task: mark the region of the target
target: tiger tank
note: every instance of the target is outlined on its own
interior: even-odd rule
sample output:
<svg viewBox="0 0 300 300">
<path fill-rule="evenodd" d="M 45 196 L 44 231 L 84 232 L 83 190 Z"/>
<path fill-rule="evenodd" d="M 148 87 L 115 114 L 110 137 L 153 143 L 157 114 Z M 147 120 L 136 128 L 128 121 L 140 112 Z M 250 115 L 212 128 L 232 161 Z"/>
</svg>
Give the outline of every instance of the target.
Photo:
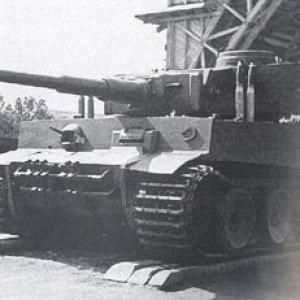
<svg viewBox="0 0 300 300">
<path fill-rule="evenodd" d="M 130 232 L 147 251 L 172 258 L 193 253 L 239 253 L 264 245 L 271 247 L 288 245 L 297 239 L 297 220 L 300 167 L 300 125 L 297 118 L 300 112 L 300 64 L 278 61 L 271 52 L 256 50 L 225 51 L 219 55 L 215 67 L 205 69 L 156 71 L 146 75 L 124 75 L 96 80 L 68 77 L 53 77 L 0 70 L 0 82 L 54 89 L 61 93 L 79 95 L 79 114 L 73 119 L 27 121 L 21 123 L 18 149 L 0 155 L 1 219 L 8 229 L 21 234 L 28 232 L 39 232 L 51 217 L 59 215 L 65 220 L 74 220 L 79 227 L 89 224 L 111 234 Z M 93 96 L 104 102 L 106 115 L 100 118 L 94 118 Z M 88 118 L 85 118 L 85 104 L 83 95 L 88 96 Z"/>
</svg>

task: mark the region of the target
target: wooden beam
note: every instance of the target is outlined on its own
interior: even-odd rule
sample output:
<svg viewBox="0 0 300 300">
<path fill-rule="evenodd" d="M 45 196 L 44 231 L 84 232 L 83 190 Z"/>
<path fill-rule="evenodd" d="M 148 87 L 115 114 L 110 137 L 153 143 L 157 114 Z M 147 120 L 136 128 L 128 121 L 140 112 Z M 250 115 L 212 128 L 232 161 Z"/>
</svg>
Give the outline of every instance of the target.
<svg viewBox="0 0 300 300">
<path fill-rule="evenodd" d="M 273 31 L 272 36 L 279 38 L 288 42 L 293 42 L 295 38 L 295 36 L 290 34 L 279 32 L 274 32 Z"/>
<path fill-rule="evenodd" d="M 224 6 L 220 4 L 217 9 L 216 11 L 219 17 L 211 18 L 208 24 L 202 37 L 202 40 L 205 42 L 209 37 L 213 31 L 216 27 L 224 12 L 225 8 Z M 204 50 L 204 45 L 200 43 L 198 51 L 198 55 L 194 58 L 189 67 L 189 68 L 193 68 L 192 69 L 197 67 L 201 54 Z M 231 0 L 226 0 L 226 3 L 230 3 Z"/>
<path fill-rule="evenodd" d="M 183 4 L 179 5 L 169 6 L 167 9 L 161 10 L 154 12 L 142 14 L 138 14 L 134 16 L 139 19 L 140 19 L 145 22 L 151 22 L 151 20 L 154 20 L 158 18 L 166 18 L 174 16 L 181 16 L 192 15 L 201 13 L 205 12 L 207 13 L 211 12 L 206 9 L 206 3 L 202 2 L 198 2 L 200 3 L 195 3 L 187 5 L 183 5 Z"/>
<path fill-rule="evenodd" d="M 237 31 L 240 27 L 241 26 L 236 26 L 231 28 L 230 28 L 216 33 L 209 36 L 210 37 L 206 40 L 212 40 L 217 39 L 224 36 L 229 35 Z"/>
<path fill-rule="evenodd" d="M 268 44 L 273 46 L 282 48 L 287 49 L 290 47 L 290 44 L 272 37 L 264 37 L 263 40 Z"/>
<path fill-rule="evenodd" d="M 167 65 L 166 64 L 167 69 L 174 68 L 173 63 L 174 65 L 174 23 L 170 22 L 168 22 L 167 39 L 167 57 L 166 61 Z"/>
<path fill-rule="evenodd" d="M 199 42 L 200 43 L 204 42 L 203 41 L 201 38 L 194 33 L 189 30 L 185 29 L 183 26 L 179 25 L 179 26 L 184 32 L 195 40 Z"/>
<path fill-rule="evenodd" d="M 261 31 L 265 26 L 268 21 L 272 16 L 284 0 L 273 0 L 271 4 L 269 6 L 256 24 L 252 31 L 251 31 L 249 35 L 247 35 L 245 40 L 242 45 L 242 48 L 247 49 L 250 47 Z M 298 1 L 300 0 L 296 0 Z"/>
<path fill-rule="evenodd" d="M 198 42 L 204 47 L 216 55 L 218 55 L 218 50 L 208 44 L 202 39 L 194 33 L 188 30 L 187 30 L 180 25 L 180 26 L 187 35 L 188 35 Z"/>
<path fill-rule="evenodd" d="M 200 55 L 200 58 L 201 68 L 206 68 L 206 60 L 205 53 L 204 48 Z M 201 18 L 201 36 L 203 36 L 205 32 L 206 21 L 205 18 Z"/>
<path fill-rule="evenodd" d="M 163 24 L 159 25 L 156 29 L 157 33 L 159 33 L 166 29 L 167 29 L 167 24 Z"/>
<path fill-rule="evenodd" d="M 247 0 L 247 13 L 250 13 L 251 10 L 253 5 L 253 0 Z"/>
<path fill-rule="evenodd" d="M 242 22 L 245 22 L 246 21 L 245 17 L 236 10 L 232 8 L 232 7 L 225 3 L 222 3 L 222 4 L 227 11 L 228 11 Z"/>
<path fill-rule="evenodd" d="M 203 42 L 203 46 L 210 51 L 216 56 L 218 56 L 219 52 L 219 51 L 205 42 Z"/>
<path fill-rule="evenodd" d="M 184 46 L 184 54 L 183 61 L 184 69 L 188 68 L 187 67 L 187 63 L 188 47 L 188 39 L 187 35 L 184 35 L 184 42 L 183 40 Z M 189 21 L 185 21 L 184 23 L 184 27 L 187 31 L 188 29 Z"/>
<path fill-rule="evenodd" d="M 206 68 L 206 60 L 205 51 L 203 50 L 200 55 L 201 68 Z"/>
<path fill-rule="evenodd" d="M 258 14 L 262 12 L 264 8 L 267 4 L 269 0 L 258 0 L 258 2 L 256 4 L 249 13 L 245 21 L 240 27 L 238 31 L 232 36 L 226 48 L 227 50 L 234 49 L 237 47 L 243 37 L 245 32 L 249 25 L 250 24 L 252 23 L 257 16 Z M 278 0 L 280 1 L 282 1 L 283 0 Z"/>
<path fill-rule="evenodd" d="M 181 16 L 167 17 L 163 17 L 149 18 L 149 20 L 144 20 L 144 23 L 148 23 L 161 24 L 169 22 L 183 21 L 190 20 L 194 20 L 205 17 L 218 17 L 218 14 L 214 13 L 200 13 L 198 14 L 189 15 Z"/>
</svg>

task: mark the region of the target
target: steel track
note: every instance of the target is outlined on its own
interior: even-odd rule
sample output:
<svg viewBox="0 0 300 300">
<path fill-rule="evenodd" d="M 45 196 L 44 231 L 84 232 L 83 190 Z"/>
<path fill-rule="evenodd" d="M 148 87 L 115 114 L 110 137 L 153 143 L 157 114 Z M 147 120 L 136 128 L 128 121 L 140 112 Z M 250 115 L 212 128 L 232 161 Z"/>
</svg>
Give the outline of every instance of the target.
<svg viewBox="0 0 300 300">
<path fill-rule="evenodd" d="M 199 226 L 205 224 L 205 220 L 202 222 L 196 219 L 202 216 L 198 214 L 194 211 L 201 208 L 198 203 L 202 201 L 204 197 L 213 195 L 207 191 L 221 189 L 227 185 L 237 187 L 245 186 L 252 188 L 263 188 L 276 186 L 272 180 L 270 186 L 267 182 L 251 179 L 233 180 L 229 180 L 225 178 L 211 167 L 199 165 L 190 168 L 178 176 L 182 179 L 171 182 L 163 183 L 151 181 L 142 181 L 139 187 L 133 203 L 133 218 L 139 240 L 149 254 L 166 259 L 175 260 L 187 259 L 193 261 L 205 262 L 213 258 L 219 260 L 233 260 L 272 252 L 277 251 L 278 247 L 268 246 L 256 241 L 239 251 L 228 251 L 221 246 L 223 244 L 222 237 L 218 236 L 218 233 L 214 233 L 209 237 L 199 233 Z M 209 199 L 208 202 L 213 202 L 213 205 L 208 208 L 218 210 L 220 203 L 215 201 L 215 199 Z M 202 188 L 203 182 L 207 182 L 209 178 L 213 178 L 212 182 Z M 282 246 L 281 249 L 287 249 L 296 245 L 287 245 L 286 247 Z M 218 250 L 211 248 L 220 246 Z M 206 238 L 210 239 L 207 244 Z"/>
</svg>

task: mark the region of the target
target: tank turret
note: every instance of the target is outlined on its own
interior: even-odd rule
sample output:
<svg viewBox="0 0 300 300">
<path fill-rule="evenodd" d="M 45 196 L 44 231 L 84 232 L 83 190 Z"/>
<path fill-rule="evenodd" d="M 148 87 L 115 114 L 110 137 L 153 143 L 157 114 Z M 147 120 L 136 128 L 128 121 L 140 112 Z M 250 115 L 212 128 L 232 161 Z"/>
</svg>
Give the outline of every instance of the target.
<svg viewBox="0 0 300 300">
<path fill-rule="evenodd" d="M 276 62 L 272 53 L 265 51 L 252 51 L 236 51 L 221 53 L 215 68 L 156 72 L 145 75 L 120 75 L 113 78 L 103 78 L 99 80 L 85 79 L 65 76 L 55 77 L 6 71 L 0 71 L 0 82 L 12 83 L 54 89 L 61 93 L 91 96 L 95 96 L 105 102 L 105 114 L 124 114 L 132 116 L 164 116 L 169 114 L 208 117 L 214 114 L 222 118 L 232 119 L 240 115 L 247 116 L 247 112 L 236 114 L 236 101 L 245 101 L 244 107 L 247 111 L 247 90 L 250 81 L 255 95 L 255 103 L 251 106 L 256 108 L 251 119 L 262 120 L 277 120 L 281 115 L 300 114 L 299 93 L 300 84 L 297 79 L 300 75 L 300 64 L 282 63 Z M 244 92 L 243 99 L 237 99 L 237 83 Z M 251 64 L 251 81 L 248 80 L 248 74 L 249 64 Z M 238 66 L 239 61 L 243 63 L 242 71 Z"/>
<path fill-rule="evenodd" d="M 174 110 L 180 114 L 187 114 L 198 110 L 197 105 L 199 101 L 200 75 L 199 71 L 192 72 L 176 73 L 167 72 L 163 73 L 155 73 L 145 76 L 120 76 L 113 78 L 105 78 L 98 80 L 94 80 L 71 77 L 67 76 L 57 77 L 38 75 L 7 71 L 0 71 L 0 81 L 2 82 L 54 89 L 61 93 L 65 93 L 78 95 L 95 96 L 103 101 L 108 102 L 107 107 L 112 101 L 118 105 L 114 106 L 111 113 L 122 113 L 142 116 L 147 115 L 165 115 Z M 176 92 L 176 95 L 170 104 L 170 99 Z M 106 108 L 106 112 L 112 109 Z"/>
</svg>

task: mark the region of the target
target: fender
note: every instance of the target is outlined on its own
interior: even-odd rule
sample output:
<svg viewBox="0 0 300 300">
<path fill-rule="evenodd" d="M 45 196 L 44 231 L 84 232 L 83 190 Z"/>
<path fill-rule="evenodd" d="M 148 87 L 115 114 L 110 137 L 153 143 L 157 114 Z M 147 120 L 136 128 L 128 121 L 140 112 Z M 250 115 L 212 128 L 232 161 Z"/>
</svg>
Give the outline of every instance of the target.
<svg viewBox="0 0 300 300">
<path fill-rule="evenodd" d="M 178 169 L 188 162 L 197 158 L 206 156 L 210 151 L 173 151 L 171 152 L 164 152 L 159 154 L 145 155 L 140 158 L 137 162 L 130 164 L 125 165 L 123 168 L 129 170 L 158 174 L 171 174 L 175 173 Z"/>
</svg>

